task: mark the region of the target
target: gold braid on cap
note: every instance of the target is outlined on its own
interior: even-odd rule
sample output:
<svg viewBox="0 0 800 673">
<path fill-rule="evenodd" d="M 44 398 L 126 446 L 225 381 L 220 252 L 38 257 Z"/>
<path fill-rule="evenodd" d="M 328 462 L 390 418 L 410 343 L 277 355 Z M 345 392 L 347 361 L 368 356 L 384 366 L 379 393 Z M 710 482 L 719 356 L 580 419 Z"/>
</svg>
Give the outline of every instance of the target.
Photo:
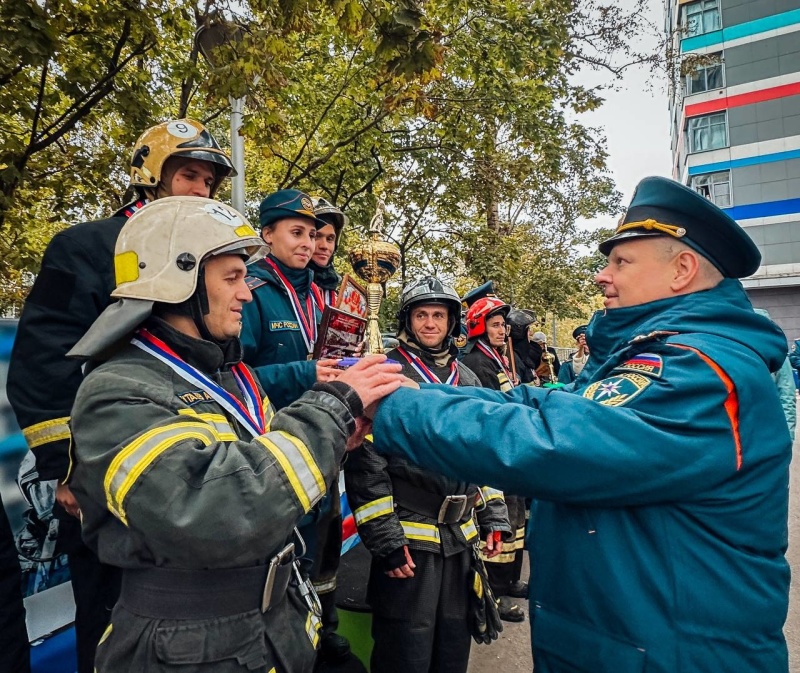
<svg viewBox="0 0 800 673">
<path fill-rule="evenodd" d="M 631 222 L 618 226 L 616 230 L 615 234 L 628 230 L 636 228 L 637 229 L 653 230 L 678 238 L 685 236 L 686 232 L 685 228 L 672 225 L 664 224 L 652 219 L 648 219 L 643 221 Z"/>
</svg>

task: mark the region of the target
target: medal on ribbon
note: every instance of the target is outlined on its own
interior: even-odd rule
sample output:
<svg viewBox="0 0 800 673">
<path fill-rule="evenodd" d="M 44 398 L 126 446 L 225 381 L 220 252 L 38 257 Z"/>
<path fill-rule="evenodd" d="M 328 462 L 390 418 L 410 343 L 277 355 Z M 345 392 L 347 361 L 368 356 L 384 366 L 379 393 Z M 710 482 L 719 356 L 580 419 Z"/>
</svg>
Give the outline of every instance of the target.
<svg viewBox="0 0 800 673">
<path fill-rule="evenodd" d="M 302 337 L 309 353 L 313 352 L 314 347 L 317 337 L 317 328 L 316 319 L 314 311 L 314 303 L 311 290 L 307 296 L 305 302 L 306 306 L 304 312 L 302 304 L 293 286 L 287 280 L 273 260 L 267 257 L 263 261 L 269 265 L 283 285 L 286 290 L 299 324 Z"/>
</svg>

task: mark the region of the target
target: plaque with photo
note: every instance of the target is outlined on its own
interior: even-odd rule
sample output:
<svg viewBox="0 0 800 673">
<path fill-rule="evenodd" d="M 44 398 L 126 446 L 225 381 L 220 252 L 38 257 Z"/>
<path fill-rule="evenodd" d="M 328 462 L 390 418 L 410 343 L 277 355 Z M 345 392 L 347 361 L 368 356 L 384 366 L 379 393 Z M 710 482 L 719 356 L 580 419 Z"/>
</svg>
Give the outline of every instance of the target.
<svg viewBox="0 0 800 673">
<path fill-rule="evenodd" d="M 341 286 L 337 302 L 337 308 L 352 314 L 366 319 L 368 315 L 368 306 L 366 290 L 348 274 L 345 274 Z"/>
<path fill-rule="evenodd" d="M 365 337 L 367 323 L 366 319 L 341 309 L 330 306 L 326 306 L 324 310 L 313 355 L 313 359 L 332 358 L 359 357 L 360 353 L 359 349 Z"/>
</svg>

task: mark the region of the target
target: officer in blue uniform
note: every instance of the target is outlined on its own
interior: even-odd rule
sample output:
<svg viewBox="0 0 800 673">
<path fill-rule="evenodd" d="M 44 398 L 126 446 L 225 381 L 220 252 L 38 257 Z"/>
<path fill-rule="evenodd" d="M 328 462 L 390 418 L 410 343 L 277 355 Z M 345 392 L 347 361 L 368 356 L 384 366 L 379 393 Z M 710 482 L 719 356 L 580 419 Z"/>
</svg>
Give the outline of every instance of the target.
<svg viewBox="0 0 800 673">
<path fill-rule="evenodd" d="M 253 294 L 253 301 L 244 307 L 241 339 L 246 363 L 257 368 L 259 380 L 263 386 L 271 391 L 271 399 L 276 408 L 287 406 L 298 398 L 316 382 L 335 378 L 336 372 L 327 361 L 311 361 L 317 325 L 321 317 L 321 309 L 317 306 L 312 289 L 313 272 L 307 267 L 313 253 L 316 230 L 327 223 L 316 217 L 311 198 L 299 190 L 289 189 L 276 191 L 264 198 L 260 205 L 261 235 L 272 248 L 267 258 L 249 267 L 248 286 Z M 275 242 L 270 236 L 276 231 L 281 240 Z"/>
<path fill-rule="evenodd" d="M 788 609 L 789 568 L 784 556 L 787 545 L 788 471 L 792 445 L 771 375 L 783 364 L 787 343 L 778 326 L 755 313 L 738 279 L 753 274 L 760 264 L 760 251 L 733 219 L 697 193 L 672 180 L 656 177 L 643 179 L 616 234 L 599 246 L 609 263 L 596 277 L 605 294 L 605 310 L 594 315 L 586 335 L 593 352 L 577 384 L 562 391 L 521 386 L 510 392 L 439 387 L 403 388 L 388 398 L 374 412 L 375 448 L 406 457 L 430 470 L 536 498 L 529 535 L 532 571 L 530 598 L 534 666 L 537 673 L 710 673 L 725 671 L 787 673 L 788 655 L 782 629 Z"/>
</svg>

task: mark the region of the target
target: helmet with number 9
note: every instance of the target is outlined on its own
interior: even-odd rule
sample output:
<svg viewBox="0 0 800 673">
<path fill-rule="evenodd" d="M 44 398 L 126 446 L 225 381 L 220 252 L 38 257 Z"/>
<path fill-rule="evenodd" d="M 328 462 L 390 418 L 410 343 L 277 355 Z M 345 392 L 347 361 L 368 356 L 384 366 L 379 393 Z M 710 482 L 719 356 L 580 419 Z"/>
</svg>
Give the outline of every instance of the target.
<svg viewBox="0 0 800 673">
<path fill-rule="evenodd" d="M 209 195 L 213 198 L 223 179 L 235 176 L 236 172 L 230 159 L 207 129 L 198 121 L 186 118 L 161 123 L 146 130 L 139 138 L 134 147 L 131 161 L 129 186 L 142 189 L 155 190 L 160 183 L 165 162 L 172 156 L 209 162 L 213 164 L 215 179 Z"/>
</svg>

